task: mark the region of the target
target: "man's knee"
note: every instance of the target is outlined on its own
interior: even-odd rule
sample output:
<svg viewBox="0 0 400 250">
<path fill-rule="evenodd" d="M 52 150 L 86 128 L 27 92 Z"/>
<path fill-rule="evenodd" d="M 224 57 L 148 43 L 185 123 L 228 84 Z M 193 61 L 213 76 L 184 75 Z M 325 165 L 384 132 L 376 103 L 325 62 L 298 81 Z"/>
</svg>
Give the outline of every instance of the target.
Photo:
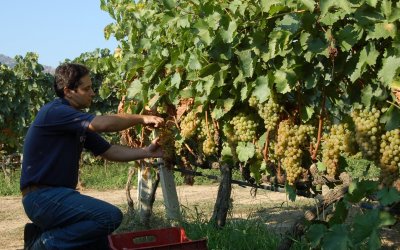
<svg viewBox="0 0 400 250">
<path fill-rule="evenodd" d="M 122 221 L 123 217 L 121 210 L 114 206 L 108 210 L 107 213 L 106 220 L 102 222 L 105 224 L 104 227 L 107 228 L 108 233 L 110 233 L 112 232 L 119 227 Z"/>
<path fill-rule="evenodd" d="M 114 229 L 118 228 L 121 223 L 122 223 L 123 215 L 120 209 L 116 208 L 111 214 L 111 222 L 114 226 Z"/>
</svg>

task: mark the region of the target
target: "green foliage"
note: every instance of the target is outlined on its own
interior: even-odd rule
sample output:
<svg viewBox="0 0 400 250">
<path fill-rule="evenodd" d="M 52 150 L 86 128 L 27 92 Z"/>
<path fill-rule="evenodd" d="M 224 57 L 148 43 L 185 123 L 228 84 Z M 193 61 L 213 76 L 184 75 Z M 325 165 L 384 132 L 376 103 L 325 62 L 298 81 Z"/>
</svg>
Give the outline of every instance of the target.
<svg viewBox="0 0 400 250">
<path fill-rule="evenodd" d="M 347 172 L 352 178 L 357 179 L 375 180 L 379 178 L 381 170 L 380 169 L 376 164 L 375 162 L 358 157 L 354 156 L 349 156 L 351 157 L 340 157 L 339 160 L 339 164 L 344 172 Z"/>
<path fill-rule="evenodd" d="M 44 67 L 38 63 L 38 55 L 33 53 L 27 53 L 25 57 L 15 56 L 16 64 L 13 69 L 5 65 L 0 65 L 0 85 L 1 91 L 0 96 L 0 100 L 2 104 L 0 108 L 0 151 L 2 147 L 6 154 L 10 154 L 17 151 L 21 151 L 23 138 L 29 125 L 42 105 L 53 97 L 53 76 L 48 73 L 43 73 Z"/>
<path fill-rule="evenodd" d="M 325 107 L 328 116 L 341 120 L 346 118 L 351 110 L 361 105 L 368 106 L 390 107 L 385 101 L 393 98 L 389 93 L 389 84 L 399 75 L 399 37 L 397 31 L 400 4 L 386 1 L 373 4 L 369 1 L 362 1 L 357 4 L 347 0 L 335 1 L 246 1 L 242 0 L 234 1 L 142 1 L 135 3 L 129 1 L 101 0 L 101 7 L 116 20 L 105 28 L 105 37 L 114 35 L 120 43 L 120 52 L 115 69 L 120 81 L 114 85 L 117 94 L 126 95 L 137 104 L 139 113 L 145 107 L 161 106 L 165 103 L 177 105 L 186 98 L 194 98 L 194 108 L 201 112 L 208 111 L 222 126 L 234 117 L 238 107 L 248 113 L 247 100 L 253 95 L 261 102 L 267 101 L 272 95 L 276 95 L 287 112 L 286 117 L 296 120 L 296 124 L 308 122 L 316 126 L 316 119 Z M 396 112 L 387 111 L 383 123 L 394 123 Z M 327 98 L 326 106 L 321 108 L 322 98 Z M 266 131 L 258 131 L 256 140 Z M 238 160 L 243 162 L 249 159 L 245 156 Z"/>
<path fill-rule="evenodd" d="M 379 237 L 379 231 L 381 227 L 392 225 L 397 221 L 390 213 L 383 210 L 375 209 L 356 213 L 351 216 L 355 217 L 351 220 L 347 220 L 350 208 L 358 203 L 362 198 L 372 194 L 376 194 L 380 204 L 384 206 L 392 204 L 400 200 L 400 194 L 396 189 L 392 188 L 379 189 L 377 182 L 365 180 L 352 183 L 349 189 L 349 193 L 345 195 L 343 200 L 336 204 L 335 210 L 332 217 L 329 221 L 329 224 L 318 224 L 320 223 L 311 224 L 303 240 L 309 246 L 314 248 L 319 246 L 325 249 L 360 249 L 360 247 L 366 247 L 369 249 L 379 249 L 381 244 Z"/>
</svg>

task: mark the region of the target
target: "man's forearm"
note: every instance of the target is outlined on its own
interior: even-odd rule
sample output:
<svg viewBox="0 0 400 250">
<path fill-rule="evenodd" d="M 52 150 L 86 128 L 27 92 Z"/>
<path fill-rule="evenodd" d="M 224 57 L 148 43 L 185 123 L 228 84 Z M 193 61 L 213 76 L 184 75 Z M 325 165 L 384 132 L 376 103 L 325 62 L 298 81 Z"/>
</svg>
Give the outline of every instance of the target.
<svg viewBox="0 0 400 250">
<path fill-rule="evenodd" d="M 140 115 L 120 114 L 116 114 L 114 115 L 110 115 L 96 116 L 90 124 L 89 127 L 90 130 L 96 132 L 116 132 L 124 130 L 133 126 L 137 124 L 141 124 L 144 123 L 144 116 Z"/>
<path fill-rule="evenodd" d="M 150 152 L 144 148 L 132 148 L 116 145 L 112 145 L 106 152 L 101 155 L 104 158 L 111 161 L 123 162 L 127 162 L 147 158 L 152 156 Z"/>
</svg>

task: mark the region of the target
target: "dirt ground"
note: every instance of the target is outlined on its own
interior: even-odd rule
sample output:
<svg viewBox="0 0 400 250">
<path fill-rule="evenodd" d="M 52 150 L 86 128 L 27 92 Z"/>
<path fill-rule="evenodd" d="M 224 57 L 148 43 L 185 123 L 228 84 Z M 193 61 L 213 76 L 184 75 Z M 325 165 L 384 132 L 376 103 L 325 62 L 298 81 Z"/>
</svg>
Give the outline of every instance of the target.
<svg viewBox="0 0 400 250">
<path fill-rule="evenodd" d="M 258 190 L 255 198 L 250 193 L 251 188 L 244 188 L 237 186 L 233 186 L 232 194 L 233 206 L 232 213 L 229 215 L 235 218 L 247 218 L 251 217 L 261 219 L 275 230 L 282 232 L 291 226 L 296 219 L 303 214 L 305 209 L 315 204 L 315 200 L 300 197 L 294 202 L 289 201 L 284 193 L 273 192 L 261 190 Z M 23 230 L 25 223 L 30 222 L 23 210 L 21 202 L 21 197 L 0 197 L 0 249 L 23 249 Z M 217 196 L 218 188 L 217 184 L 207 186 L 178 186 L 177 189 L 178 196 L 181 206 L 188 209 L 195 207 L 212 210 Z M 126 203 L 125 190 L 100 191 L 92 190 L 83 190 L 81 192 L 87 195 L 104 200 L 110 203 L 120 206 Z M 157 191 L 156 202 L 162 202 L 163 199 L 160 187 Z M 134 201 L 137 197 L 137 191 L 132 189 L 131 194 Z M 390 242 L 391 249 L 396 249 L 397 243 Z"/>
</svg>

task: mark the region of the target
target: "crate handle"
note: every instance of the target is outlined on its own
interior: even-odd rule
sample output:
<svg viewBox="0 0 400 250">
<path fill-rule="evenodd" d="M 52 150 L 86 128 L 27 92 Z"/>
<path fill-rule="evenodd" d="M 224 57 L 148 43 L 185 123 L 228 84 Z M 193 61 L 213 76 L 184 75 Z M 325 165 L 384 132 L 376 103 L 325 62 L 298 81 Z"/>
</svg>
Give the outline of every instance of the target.
<svg viewBox="0 0 400 250">
<path fill-rule="evenodd" d="M 148 243 L 155 242 L 156 240 L 156 236 L 152 235 L 145 235 L 147 236 L 143 236 L 135 237 L 133 239 L 133 243 L 135 244 Z"/>
</svg>

